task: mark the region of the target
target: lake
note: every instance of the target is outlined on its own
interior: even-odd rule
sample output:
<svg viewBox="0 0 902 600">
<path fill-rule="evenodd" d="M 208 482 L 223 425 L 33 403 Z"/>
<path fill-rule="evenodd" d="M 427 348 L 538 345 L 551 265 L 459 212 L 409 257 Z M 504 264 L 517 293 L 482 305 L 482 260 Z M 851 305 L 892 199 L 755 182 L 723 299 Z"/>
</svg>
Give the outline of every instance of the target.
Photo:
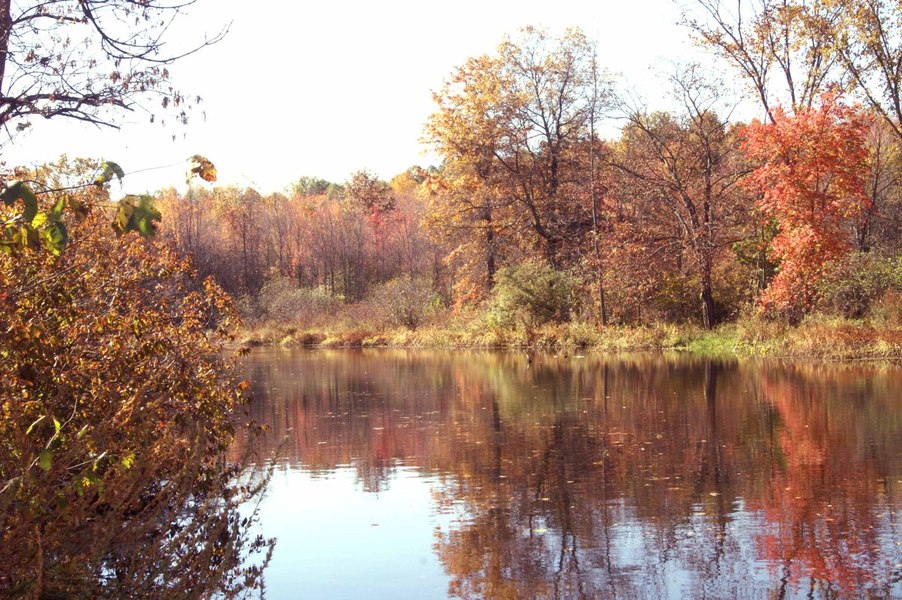
<svg viewBox="0 0 902 600">
<path fill-rule="evenodd" d="M 268 598 L 506 598 L 902 598 L 902 368 L 884 364 L 722 360 L 680 355 L 569 356 L 539 355 L 529 364 L 522 353 L 383 350 L 271 350 L 260 350 L 241 360 L 256 396 L 250 416 L 271 426 L 263 441 L 263 457 L 279 450 L 275 473 L 260 507 L 260 530 L 279 539 L 266 577 Z"/>
</svg>

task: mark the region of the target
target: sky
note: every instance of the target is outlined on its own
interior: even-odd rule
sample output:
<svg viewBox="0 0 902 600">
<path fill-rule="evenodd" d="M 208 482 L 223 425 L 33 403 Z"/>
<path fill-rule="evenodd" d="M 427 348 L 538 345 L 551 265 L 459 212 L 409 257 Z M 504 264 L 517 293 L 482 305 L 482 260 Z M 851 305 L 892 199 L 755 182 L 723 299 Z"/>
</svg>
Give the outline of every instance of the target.
<svg viewBox="0 0 902 600">
<path fill-rule="evenodd" d="M 653 107 L 667 94 L 659 76 L 672 72 L 672 63 L 696 55 L 687 29 L 679 25 L 682 0 L 516 0 L 403 1 L 399 0 L 199 0 L 171 33 L 179 43 L 190 43 L 231 23 L 226 39 L 174 64 L 170 69 L 176 87 L 204 99 L 192 112 L 187 128 L 151 123 L 143 111 L 122 115 L 120 131 L 54 120 L 32 121 L 33 126 L 2 151 L 7 165 L 42 163 L 63 154 L 117 161 L 128 175 L 114 192 L 143 193 L 184 184 L 187 157 L 197 153 L 207 157 L 217 166 L 221 184 L 253 187 L 264 194 L 283 190 L 302 176 L 315 176 L 339 183 L 363 168 L 387 180 L 415 164 L 426 165 L 438 163 L 421 142 L 425 121 L 436 108 L 431 94 L 469 57 L 493 52 L 503 37 L 527 25 L 541 26 L 556 34 L 568 27 L 578 27 L 597 42 L 600 64 Z"/>
</svg>

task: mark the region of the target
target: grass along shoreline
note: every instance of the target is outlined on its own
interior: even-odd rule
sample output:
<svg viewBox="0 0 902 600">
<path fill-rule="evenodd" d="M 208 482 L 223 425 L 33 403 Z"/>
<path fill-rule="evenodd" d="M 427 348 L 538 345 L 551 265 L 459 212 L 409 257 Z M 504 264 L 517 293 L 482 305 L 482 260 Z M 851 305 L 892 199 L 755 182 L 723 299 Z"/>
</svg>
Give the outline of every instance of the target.
<svg viewBox="0 0 902 600">
<path fill-rule="evenodd" d="M 808 358 L 834 360 L 877 359 L 902 360 L 902 326 L 875 325 L 867 320 L 854 320 L 815 315 L 794 326 L 752 318 L 724 324 L 710 331 L 694 325 L 662 323 L 644 326 L 610 326 L 599 330 L 593 323 L 577 322 L 540 326 L 529 332 L 523 329 L 507 329 L 488 326 L 479 318 L 451 317 L 441 322 L 436 321 L 414 329 L 367 324 L 339 322 L 329 325 L 307 326 L 299 324 L 269 322 L 250 326 L 240 331 L 236 339 L 242 347 L 264 346 L 341 348 L 368 347 L 441 348 L 531 348 L 541 351 L 566 351 L 615 352 L 661 350 L 679 350 L 703 354 Z"/>
</svg>

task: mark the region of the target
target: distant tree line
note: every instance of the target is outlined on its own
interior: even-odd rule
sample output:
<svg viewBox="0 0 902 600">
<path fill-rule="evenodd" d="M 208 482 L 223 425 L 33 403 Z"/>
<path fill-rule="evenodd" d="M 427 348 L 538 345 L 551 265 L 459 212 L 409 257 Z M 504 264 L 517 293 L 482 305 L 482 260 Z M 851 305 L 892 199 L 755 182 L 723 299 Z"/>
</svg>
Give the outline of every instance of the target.
<svg viewBox="0 0 902 600">
<path fill-rule="evenodd" d="M 235 295 L 257 295 L 269 279 L 280 278 L 291 280 L 298 286 L 322 290 L 334 299 L 351 303 L 363 299 L 374 286 L 404 275 L 428 278 L 440 287 L 444 269 L 438 247 L 420 226 L 426 208 L 415 194 L 428 173 L 415 167 L 386 183 L 366 171 L 355 173 L 347 182 L 337 184 L 313 177 L 303 177 L 285 193 L 263 196 L 255 190 L 230 187 L 189 189 L 184 195 L 170 189 L 157 195 L 163 216 L 163 234 L 182 252 L 193 256 L 196 266 L 202 273 L 214 276 L 226 290 Z"/>
</svg>

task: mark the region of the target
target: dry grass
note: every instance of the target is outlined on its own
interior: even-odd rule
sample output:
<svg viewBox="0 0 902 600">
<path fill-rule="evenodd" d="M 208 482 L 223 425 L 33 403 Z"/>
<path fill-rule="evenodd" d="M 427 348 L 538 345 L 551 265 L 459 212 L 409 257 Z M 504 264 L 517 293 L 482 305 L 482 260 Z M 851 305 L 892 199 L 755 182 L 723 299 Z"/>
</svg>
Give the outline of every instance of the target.
<svg viewBox="0 0 902 600">
<path fill-rule="evenodd" d="M 518 327 L 503 328 L 489 325 L 479 312 L 464 314 L 445 314 L 436 316 L 417 329 L 387 326 L 384 322 L 362 322 L 356 318 L 334 320 L 328 325 L 304 328 L 296 324 L 264 323 L 244 332 L 240 343 L 245 346 L 269 345 L 320 347 L 490 348 L 529 347 L 545 350 L 614 352 L 675 349 L 708 354 L 728 354 L 830 359 L 902 359 L 902 326 L 892 319 L 865 321 L 818 315 L 811 316 L 795 327 L 753 316 L 744 316 L 734 323 L 725 324 L 713 331 L 706 331 L 698 326 L 662 323 L 639 326 L 612 326 L 601 328 L 590 322 L 576 322 L 544 325 L 528 332 Z"/>
</svg>

